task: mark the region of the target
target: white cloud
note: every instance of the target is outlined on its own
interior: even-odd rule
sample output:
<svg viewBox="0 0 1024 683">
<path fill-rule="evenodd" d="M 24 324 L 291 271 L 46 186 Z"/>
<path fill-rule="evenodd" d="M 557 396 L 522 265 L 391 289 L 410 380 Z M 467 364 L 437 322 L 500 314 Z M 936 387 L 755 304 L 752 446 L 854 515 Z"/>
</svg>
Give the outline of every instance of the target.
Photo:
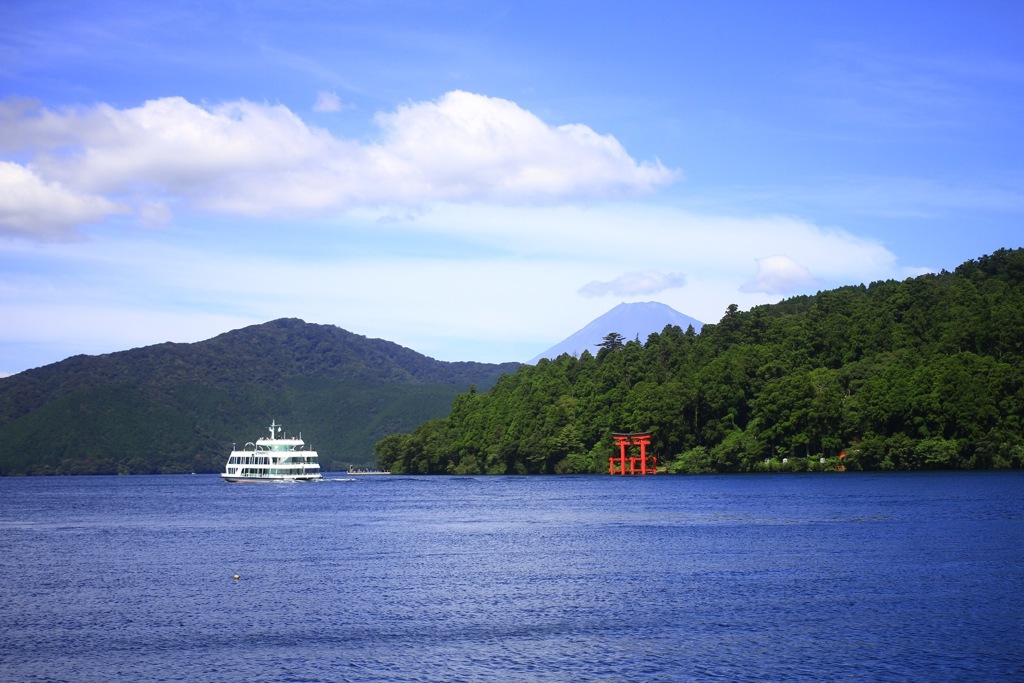
<svg viewBox="0 0 1024 683">
<path fill-rule="evenodd" d="M 322 113 L 335 113 L 343 111 L 350 107 L 344 104 L 336 93 L 325 91 L 321 91 L 317 93 L 316 103 L 314 103 L 313 110 Z"/>
<path fill-rule="evenodd" d="M 612 136 L 601 136 L 583 124 L 552 127 L 511 101 L 454 91 L 433 102 L 412 103 L 374 118 L 382 135 L 373 143 L 337 138 L 325 130 L 309 126 L 285 106 L 240 101 L 205 107 L 174 97 L 152 100 L 136 108 L 119 109 L 106 105 L 55 112 L 12 101 L 0 108 L 0 149 L 30 151 L 30 167 L 40 185 L 79 199 L 79 212 L 94 221 L 124 202 L 143 207 L 141 220 L 152 220 L 154 205 L 170 201 L 197 208 L 253 216 L 333 213 L 361 206 L 419 206 L 438 201 L 462 202 L 543 203 L 642 194 L 674 181 L 680 175 L 656 162 L 636 162 Z M 7 223 L 29 233 L 46 213 L 37 202 L 10 207 Z M 64 220 L 41 221 L 47 230 L 70 230 L 76 223 L 70 211 Z"/>
<path fill-rule="evenodd" d="M 31 170 L 13 162 L 0 161 L 0 234 L 48 241 L 74 239 L 77 235 L 76 228 L 82 224 L 98 222 L 111 213 L 121 212 L 126 209 L 104 198 L 69 188 L 58 182 L 44 180 Z"/>
<path fill-rule="evenodd" d="M 685 287 L 687 277 L 682 273 L 664 273 L 652 270 L 643 270 L 624 274 L 610 281 L 592 281 L 580 288 L 579 293 L 586 297 L 617 296 L 633 296 L 655 294 L 670 289 Z"/>
<path fill-rule="evenodd" d="M 40 141 L 57 138 L 62 130 L 73 129 L 66 147 L 40 151 L 33 165 L 41 174 L 90 191 L 115 193 L 163 191 L 201 200 L 254 176 L 286 173 L 317 162 L 334 141 L 326 131 L 309 128 L 286 107 L 239 101 L 205 109 L 177 97 L 148 101 L 142 107 L 120 110 L 102 104 L 90 110 L 66 112 L 63 116 L 47 112 L 43 117 L 49 124 L 33 126 L 28 130 L 40 133 Z M 20 125 L 20 119 L 7 125 Z"/>
<path fill-rule="evenodd" d="M 790 294 L 819 286 L 820 282 L 809 270 L 787 256 L 781 255 L 777 255 L 757 259 L 757 272 L 754 278 L 741 286 L 740 291 L 749 293 Z"/>
<path fill-rule="evenodd" d="M 379 163 L 392 166 L 414 181 L 408 187 L 438 200 L 485 199 L 504 201 L 541 200 L 568 197 L 603 197 L 613 194 L 647 193 L 678 178 L 678 173 L 667 169 L 658 162 L 637 164 L 613 136 L 600 136 L 587 126 L 577 124 L 552 127 L 511 101 L 455 91 L 434 102 L 401 106 L 395 113 L 377 115 L 377 121 L 385 133 Z"/>
</svg>

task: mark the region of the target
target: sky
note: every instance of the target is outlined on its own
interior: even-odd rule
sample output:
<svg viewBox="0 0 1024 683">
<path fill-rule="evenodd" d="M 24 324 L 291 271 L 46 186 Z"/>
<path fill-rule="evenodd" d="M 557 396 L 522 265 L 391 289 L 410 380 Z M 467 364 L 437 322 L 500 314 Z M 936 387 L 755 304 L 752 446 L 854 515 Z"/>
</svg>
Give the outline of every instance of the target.
<svg viewBox="0 0 1024 683">
<path fill-rule="evenodd" d="M 989 1 L 819 2 L 380 0 L 147 2 L 0 2 L 0 377 L 81 354 L 107 353 L 164 342 L 197 342 L 237 328 L 290 316 L 388 340 L 444 361 L 525 362 L 622 302 L 659 301 L 706 323 L 717 322 L 731 303 L 741 309 L 832 288 L 948 270 L 998 249 L 1024 247 L 1024 3 Z"/>
</svg>

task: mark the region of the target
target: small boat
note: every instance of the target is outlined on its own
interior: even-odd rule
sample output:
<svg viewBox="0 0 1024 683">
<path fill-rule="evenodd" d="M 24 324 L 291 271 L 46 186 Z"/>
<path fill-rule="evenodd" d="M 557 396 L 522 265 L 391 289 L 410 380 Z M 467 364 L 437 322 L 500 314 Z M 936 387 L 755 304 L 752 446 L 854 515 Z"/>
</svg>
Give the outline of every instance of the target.
<svg viewBox="0 0 1024 683">
<path fill-rule="evenodd" d="M 322 480 L 317 452 L 310 447 L 308 449 L 300 434 L 299 438 L 288 438 L 287 434 L 282 432 L 283 427 L 273 421 L 269 428 L 270 436 L 260 438 L 254 443 L 248 442 L 242 450 L 232 450 L 224 471 L 221 475 L 226 482 L 237 483 L 301 482 Z"/>
<path fill-rule="evenodd" d="M 391 475 L 390 471 L 375 469 L 357 469 L 350 467 L 345 474 L 349 475 L 370 476 L 383 475 Z"/>
</svg>

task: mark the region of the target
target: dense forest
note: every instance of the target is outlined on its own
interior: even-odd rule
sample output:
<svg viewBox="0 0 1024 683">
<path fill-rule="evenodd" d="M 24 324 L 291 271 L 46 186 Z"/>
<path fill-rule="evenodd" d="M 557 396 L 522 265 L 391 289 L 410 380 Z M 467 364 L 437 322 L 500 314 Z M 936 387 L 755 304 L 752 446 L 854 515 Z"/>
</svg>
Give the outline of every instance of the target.
<svg viewBox="0 0 1024 683">
<path fill-rule="evenodd" d="M 574 357 L 566 354 L 502 377 L 488 392 L 472 391 L 458 396 L 448 417 L 429 421 L 409 433 L 390 435 L 374 447 L 379 466 L 397 473 L 577 473 L 607 471 L 613 432 L 653 432 L 652 450 L 669 473 L 835 470 L 900 470 L 1020 468 L 1024 462 L 1024 250 L 1005 250 L 963 264 L 954 271 L 821 292 L 742 312 L 730 305 L 719 323 L 705 326 L 700 334 L 670 326 L 645 341 L 625 341 L 613 329 L 595 349 Z"/>
<path fill-rule="evenodd" d="M 370 339 L 330 325 L 317 325 L 294 319 L 281 319 L 228 332 L 206 341 L 189 344 L 167 343 L 98 356 L 83 355 L 0 379 L 0 475 L 213 472 L 222 470 L 233 441 L 240 445 L 263 435 L 272 418 L 316 448 L 327 471 L 373 464 L 373 444 L 386 435 L 447 414 L 454 398 L 474 385 L 489 387 L 502 373 L 515 370 L 519 364 L 448 363 L 432 359 L 388 341 Z"/>
</svg>

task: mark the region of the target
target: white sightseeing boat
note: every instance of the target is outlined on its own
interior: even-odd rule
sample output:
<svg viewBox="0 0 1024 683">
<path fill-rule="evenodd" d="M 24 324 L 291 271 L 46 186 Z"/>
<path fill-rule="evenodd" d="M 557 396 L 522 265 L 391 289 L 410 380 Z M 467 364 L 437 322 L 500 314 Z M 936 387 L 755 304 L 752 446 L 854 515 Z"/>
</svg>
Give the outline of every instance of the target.
<svg viewBox="0 0 1024 683">
<path fill-rule="evenodd" d="M 289 482 L 314 481 L 322 480 L 317 452 L 311 448 L 307 448 L 300 434 L 299 438 L 288 438 L 286 433 L 282 435 L 282 426 L 271 422 L 269 438 L 265 437 L 259 438 L 255 444 L 249 441 L 242 450 L 232 450 L 224 471 L 221 475 L 226 482 L 241 483 Z"/>
</svg>

